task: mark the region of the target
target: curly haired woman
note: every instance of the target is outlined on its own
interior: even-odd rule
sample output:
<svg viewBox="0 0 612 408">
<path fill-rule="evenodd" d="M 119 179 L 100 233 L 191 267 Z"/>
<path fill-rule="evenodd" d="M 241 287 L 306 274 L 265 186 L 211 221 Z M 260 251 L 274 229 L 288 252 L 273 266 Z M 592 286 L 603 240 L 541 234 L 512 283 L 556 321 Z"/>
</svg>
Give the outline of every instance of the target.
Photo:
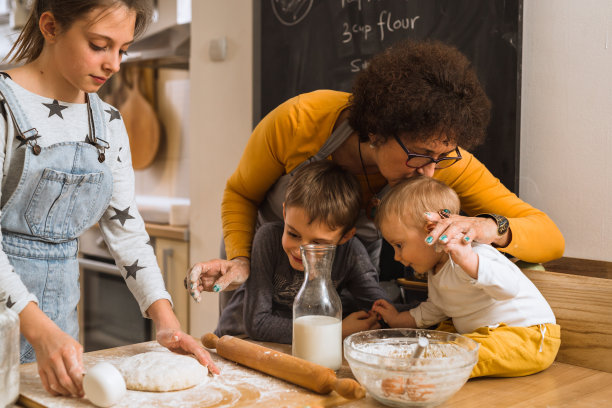
<svg viewBox="0 0 612 408">
<path fill-rule="evenodd" d="M 506 188 L 468 150 L 483 142 L 489 121 L 490 103 L 468 59 L 455 48 L 438 42 L 403 41 L 371 59 L 369 66 L 356 77 L 352 94 L 329 90 L 320 90 L 294 97 L 270 112 L 256 127 L 244 151 L 237 169 L 227 182 L 222 205 L 222 219 L 227 260 L 217 259 L 194 265 L 188 276 L 191 294 L 197 299 L 200 291 L 216 291 L 235 288 L 248 278 L 251 244 L 256 226 L 265 221 L 282 219 L 282 199 L 288 176 L 303 164 L 313 160 L 332 160 L 354 174 L 360 181 L 364 206 L 357 234 L 365 244 L 373 261 L 377 266 L 381 243 L 380 235 L 371 221 L 374 209 L 387 188 L 406 178 L 424 175 L 440 180 L 455 190 L 461 199 L 462 211 L 469 216 L 432 217 L 433 228 L 426 239 L 426 243 L 443 245 L 458 235 L 466 246 L 473 241 L 494 246 L 503 252 L 529 262 L 544 262 L 560 257 L 565 249 L 563 236 L 552 220 L 544 213 L 524 202 Z"/>
</svg>

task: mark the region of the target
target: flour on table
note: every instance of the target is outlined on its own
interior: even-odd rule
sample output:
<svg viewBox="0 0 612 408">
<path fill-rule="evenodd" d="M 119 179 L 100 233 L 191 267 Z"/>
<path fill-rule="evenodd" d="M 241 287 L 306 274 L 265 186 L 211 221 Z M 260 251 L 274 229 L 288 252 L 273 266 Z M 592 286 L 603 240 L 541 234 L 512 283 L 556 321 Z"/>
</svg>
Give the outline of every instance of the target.
<svg viewBox="0 0 612 408">
<path fill-rule="evenodd" d="M 158 392 L 175 391 L 190 388 L 202 383 L 208 381 L 208 369 L 200 364 L 195 358 L 170 352 L 153 351 L 135 355 L 126 359 L 117 366 L 124 377 L 127 389 L 139 391 L 154 391 Z"/>
</svg>

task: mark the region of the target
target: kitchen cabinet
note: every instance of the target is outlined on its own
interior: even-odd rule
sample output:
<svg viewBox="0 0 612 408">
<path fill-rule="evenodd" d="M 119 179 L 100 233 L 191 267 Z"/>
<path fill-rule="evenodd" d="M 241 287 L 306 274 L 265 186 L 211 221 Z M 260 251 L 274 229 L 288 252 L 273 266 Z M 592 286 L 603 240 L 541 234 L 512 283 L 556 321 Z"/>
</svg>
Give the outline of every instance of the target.
<svg viewBox="0 0 612 408">
<path fill-rule="evenodd" d="M 189 242 L 185 240 L 156 236 L 151 235 L 154 239 L 155 251 L 157 259 L 166 287 L 172 298 L 174 306 L 174 311 L 184 332 L 189 332 L 189 296 L 187 291 L 185 290 L 183 281 L 189 266 Z"/>
</svg>

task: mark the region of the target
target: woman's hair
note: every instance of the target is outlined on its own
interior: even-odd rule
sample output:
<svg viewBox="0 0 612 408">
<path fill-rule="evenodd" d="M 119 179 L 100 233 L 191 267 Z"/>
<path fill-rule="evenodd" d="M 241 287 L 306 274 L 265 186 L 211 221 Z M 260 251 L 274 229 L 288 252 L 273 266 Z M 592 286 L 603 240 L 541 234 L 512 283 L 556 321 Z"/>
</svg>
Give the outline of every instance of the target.
<svg viewBox="0 0 612 408">
<path fill-rule="evenodd" d="M 491 104 L 485 93 L 469 60 L 455 48 L 436 41 L 421 41 L 404 40 L 395 44 L 370 60 L 367 68 L 359 73 L 354 83 L 349 108 L 350 112 L 349 123 L 359 134 L 361 141 L 367 141 L 370 134 L 378 135 L 386 141 L 389 137 L 406 133 L 410 141 L 431 141 L 433 136 L 438 140 L 451 142 L 468 149 L 480 144 L 484 139 L 489 120 Z"/>
<path fill-rule="evenodd" d="M 392 217 L 403 224 L 410 224 L 418 226 L 425 226 L 427 221 L 425 212 L 436 212 L 447 208 L 453 214 L 458 214 L 460 210 L 460 199 L 454 190 L 443 183 L 430 177 L 422 176 L 417 176 L 412 178 L 403 180 L 397 184 L 386 194 L 377 210 L 375 219 L 376 225 L 380 228 L 382 222 Z"/>
<path fill-rule="evenodd" d="M 350 230 L 356 223 L 361 207 L 360 185 L 353 175 L 338 165 L 327 160 L 313 162 L 298 170 L 289 182 L 285 196 L 285 207 L 298 207 L 304 209 L 309 219 L 309 223 L 316 221 L 325 222 L 330 229 L 342 228 L 344 233 Z"/>
<path fill-rule="evenodd" d="M 39 28 L 39 21 L 42 14 L 47 11 L 51 12 L 58 23 L 62 31 L 68 30 L 72 24 L 96 8 L 108 9 L 113 7 L 124 6 L 136 13 L 136 18 L 134 35 L 136 37 L 143 33 L 150 22 L 152 14 L 151 2 L 146 0 L 35 0 L 32 4 L 32 9 L 27 21 L 15 43 L 4 60 L 10 57 L 10 62 L 23 62 L 28 63 L 36 59 L 42 51 L 44 44 L 44 38 Z"/>
</svg>

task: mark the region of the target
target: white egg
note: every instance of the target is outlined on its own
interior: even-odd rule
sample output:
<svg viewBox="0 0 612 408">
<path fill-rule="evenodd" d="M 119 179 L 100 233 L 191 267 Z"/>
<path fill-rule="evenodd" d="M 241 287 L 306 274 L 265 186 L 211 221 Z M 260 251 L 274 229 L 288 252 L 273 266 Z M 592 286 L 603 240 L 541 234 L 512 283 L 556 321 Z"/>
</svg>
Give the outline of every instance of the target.
<svg viewBox="0 0 612 408">
<path fill-rule="evenodd" d="M 83 379 L 83 387 L 87 398 L 96 406 L 105 408 L 113 405 L 119 401 L 126 393 L 126 385 L 123 377 L 119 370 L 111 364 L 106 362 L 101 362 L 88 370 Z"/>
</svg>

